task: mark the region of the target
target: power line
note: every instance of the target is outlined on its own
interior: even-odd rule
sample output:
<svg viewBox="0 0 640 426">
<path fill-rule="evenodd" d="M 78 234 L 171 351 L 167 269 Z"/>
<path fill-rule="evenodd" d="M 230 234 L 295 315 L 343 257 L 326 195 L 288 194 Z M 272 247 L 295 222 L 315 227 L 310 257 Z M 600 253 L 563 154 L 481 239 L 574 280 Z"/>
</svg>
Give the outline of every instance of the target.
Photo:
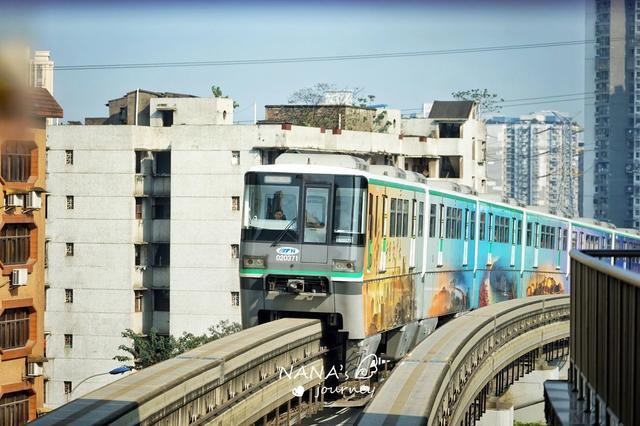
<svg viewBox="0 0 640 426">
<path fill-rule="evenodd" d="M 594 99 L 593 97 L 580 97 L 578 98 L 563 99 L 555 100 L 551 100 L 538 102 L 524 103 L 517 104 L 503 105 L 502 108 L 506 108 L 524 106 L 535 105 L 553 103 L 557 102 L 582 101 Z"/>
<path fill-rule="evenodd" d="M 277 64 L 319 62 L 330 62 L 354 60 L 379 59 L 410 57 L 433 56 L 459 54 L 530 49 L 582 45 L 595 43 L 595 40 L 572 40 L 570 41 L 561 41 L 538 43 L 492 46 L 469 48 L 412 51 L 404 52 L 372 53 L 345 55 L 299 57 L 281 58 L 249 59 L 206 61 L 159 62 L 143 63 L 82 64 L 78 65 L 54 65 L 54 71 L 69 71 L 115 69 L 167 68 L 178 67 L 198 67 Z"/>
<path fill-rule="evenodd" d="M 524 98 L 520 98 L 505 100 L 496 103 L 504 108 L 513 106 L 532 105 L 544 103 L 550 103 L 559 102 L 592 99 L 586 95 L 592 95 L 596 92 L 582 92 L 580 93 L 576 93 L 557 95 L 551 95 L 536 97 Z M 514 105 L 504 105 L 505 103 L 518 102 L 529 100 L 543 100 L 548 98 L 548 101 L 544 102 L 532 102 Z M 401 109 L 401 111 L 421 111 L 424 109 L 421 107 L 419 108 L 411 108 Z M 562 99 L 560 98 L 575 97 L 568 99 Z M 578 98 L 574 98 L 579 95 L 584 95 Z"/>
</svg>

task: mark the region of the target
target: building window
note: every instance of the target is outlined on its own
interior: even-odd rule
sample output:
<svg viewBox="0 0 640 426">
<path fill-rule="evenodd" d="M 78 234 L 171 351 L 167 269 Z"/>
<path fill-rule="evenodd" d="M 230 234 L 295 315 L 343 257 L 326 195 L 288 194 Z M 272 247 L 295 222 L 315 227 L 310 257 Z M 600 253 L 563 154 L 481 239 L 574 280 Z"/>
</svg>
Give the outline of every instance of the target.
<svg viewBox="0 0 640 426">
<path fill-rule="evenodd" d="M 146 252 L 147 245 L 136 244 L 134 245 L 135 257 L 135 266 L 147 266 L 146 259 L 147 250 Z"/>
<path fill-rule="evenodd" d="M 232 159 L 231 161 L 232 165 L 239 165 L 240 163 L 240 151 L 232 151 Z"/>
<path fill-rule="evenodd" d="M 22 425 L 27 423 L 29 419 L 29 393 L 25 391 L 20 392 L 4 393 L 0 399 L 0 425 Z"/>
<path fill-rule="evenodd" d="M 142 312 L 143 310 L 143 306 L 144 290 L 134 290 L 134 296 L 135 312 Z"/>
<path fill-rule="evenodd" d="M 71 394 L 72 390 L 72 382 L 70 381 L 64 381 L 64 393 L 68 395 Z"/>
<path fill-rule="evenodd" d="M 154 248 L 155 248 L 154 259 L 154 266 L 170 266 L 170 244 L 166 243 L 162 243 L 160 244 L 156 244 Z"/>
<path fill-rule="evenodd" d="M 154 298 L 154 311 L 169 312 L 170 308 L 170 294 L 169 290 L 153 290 Z"/>
<path fill-rule="evenodd" d="M 73 150 L 65 150 L 65 164 L 68 165 L 73 165 L 74 155 Z"/>
<path fill-rule="evenodd" d="M 240 209 L 240 197 L 238 196 L 232 196 L 232 211 L 239 211 Z"/>
<path fill-rule="evenodd" d="M 169 197 L 159 197 L 153 199 L 153 219 L 170 219 L 170 209 L 171 205 Z"/>
<path fill-rule="evenodd" d="M 239 257 L 239 245 L 237 244 L 232 244 L 231 247 L 231 258 L 236 259 L 240 258 Z"/>
<path fill-rule="evenodd" d="M 67 210 L 71 210 L 74 209 L 74 196 L 66 196 L 66 208 Z"/>
<path fill-rule="evenodd" d="M 171 151 L 160 151 L 155 153 L 155 158 L 156 174 L 161 175 L 169 175 L 171 171 Z"/>
<path fill-rule="evenodd" d="M 73 303 L 73 289 L 65 289 L 65 303 Z"/>
<path fill-rule="evenodd" d="M 73 335 L 71 334 L 64 334 L 64 347 L 67 348 L 73 348 Z"/>
<path fill-rule="evenodd" d="M 29 257 L 30 245 L 30 230 L 27 225 L 19 224 L 9 224 L 4 226 L 0 232 L 0 261 L 6 265 L 17 264 L 24 264 Z"/>
<path fill-rule="evenodd" d="M 7 181 L 14 182 L 27 182 L 31 174 L 31 150 L 30 146 L 23 142 L 6 142 L 2 147 L 2 157 L 1 161 L 2 173 L 3 178 Z"/>
<path fill-rule="evenodd" d="M 139 197 L 135 197 L 135 218 L 138 219 L 142 219 L 143 217 L 143 198 Z"/>
<path fill-rule="evenodd" d="M 461 123 L 439 123 L 439 138 L 461 138 Z"/>
<path fill-rule="evenodd" d="M 74 256 L 74 243 L 66 243 L 66 256 Z"/>
<path fill-rule="evenodd" d="M 161 111 L 162 123 L 163 127 L 170 127 L 173 125 L 174 119 L 174 111 L 172 110 L 163 110 Z"/>
<path fill-rule="evenodd" d="M 240 296 L 239 292 L 233 291 L 231 293 L 231 305 L 234 306 L 239 306 L 240 304 Z"/>
<path fill-rule="evenodd" d="M 30 322 L 28 309 L 23 308 L 16 309 L 6 309 L 0 316 L 0 348 L 5 349 L 19 348 L 25 346 L 29 338 L 29 328 Z"/>
</svg>

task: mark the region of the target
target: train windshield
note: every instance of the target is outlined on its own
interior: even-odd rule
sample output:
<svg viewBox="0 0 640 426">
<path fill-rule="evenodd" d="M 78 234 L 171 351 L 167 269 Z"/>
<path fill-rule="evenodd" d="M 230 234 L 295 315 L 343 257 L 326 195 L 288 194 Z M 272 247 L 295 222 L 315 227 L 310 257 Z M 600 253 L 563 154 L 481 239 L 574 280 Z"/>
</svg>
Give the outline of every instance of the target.
<svg viewBox="0 0 640 426">
<path fill-rule="evenodd" d="M 243 241 L 271 241 L 296 242 L 317 244 L 358 245 L 364 244 L 365 236 L 366 193 L 367 183 L 365 178 L 360 176 L 304 175 L 277 173 L 247 173 L 245 180 L 243 227 Z"/>
<path fill-rule="evenodd" d="M 299 228 L 297 217 L 299 208 L 300 188 L 300 180 L 299 176 L 280 174 L 252 174 L 247 174 L 244 199 L 244 212 L 243 229 L 246 238 L 252 240 L 272 240 L 278 238 L 283 232 L 282 241 L 297 241 Z"/>
</svg>

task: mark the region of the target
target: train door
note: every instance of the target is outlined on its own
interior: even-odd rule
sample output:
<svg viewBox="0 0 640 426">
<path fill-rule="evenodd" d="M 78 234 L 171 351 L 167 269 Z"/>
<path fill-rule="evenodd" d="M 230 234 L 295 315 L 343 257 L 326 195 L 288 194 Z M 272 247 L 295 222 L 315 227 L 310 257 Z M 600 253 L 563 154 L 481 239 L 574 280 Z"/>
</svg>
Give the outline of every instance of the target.
<svg viewBox="0 0 640 426">
<path fill-rule="evenodd" d="M 412 201 L 411 231 L 411 235 L 409 265 L 409 269 L 414 269 L 416 265 L 416 237 L 418 209 L 418 203 L 415 197 Z"/>
<path fill-rule="evenodd" d="M 388 199 L 386 195 L 382 195 L 382 207 L 381 211 L 382 219 L 381 218 L 382 226 L 382 246 L 380 255 L 379 260 L 378 271 L 382 272 L 386 271 L 386 259 L 387 243 L 388 221 L 388 215 L 387 211 L 388 207 Z"/>
<path fill-rule="evenodd" d="M 561 258 L 562 246 L 564 239 L 563 233 L 565 232 L 562 227 L 557 227 L 557 232 L 555 244 L 556 244 L 556 264 L 555 266 L 557 270 L 559 270 L 561 265 Z"/>
<path fill-rule="evenodd" d="M 539 253 L 540 239 L 541 241 L 540 230 L 540 225 L 537 221 L 534 224 L 533 242 L 534 246 L 534 254 L 533 267 L 536 268 L 538 267 Z"/>
<path fill-rule="evenodd" d="M 488 227 L 487 231 L 488 239 L 488 248 L 487 265 L 492 265 L 493 263 L 492 251 L 494 239 L 494 220 L 495 222 L 494 214 L 489 209 L 488 218 Z"/>
<path fill-rule="evenodd" d="M 471 215 L 469 208 L 465 208 L 464 226 L 463 261 L 463 266 L 468 266 L 468 254 L 469 246 L 470 232 L 472 232 L 470 227 Z"/>
<path fill-rule="evenodd" d="M 518 220 L 514 216 L 511 220 L 511 247 L 510 266 L 514 267 L 515 263 L 516 252 L 517 236 L 517 232 L 518 226 L 517 228 Z"/>
<path fill-rule="evenodd" d="M 329 217 L 330 185 L 305 185 L 305 195 L 303 217 L 303 243 L 301 251 L 301 262 L 312 263 L 327 263 L 328 257 L 328 248 L 327 244 Z"/>
<path fill-rule="evenodd" d="M 438 247 L 437 262 L 437 266 L 443 266 L 443 251 L 444 247 L 445 227 L 445 207 L 442 202 L 439 206 L 439 236 L 438 234 L 439 240 Z"/>
</svg>

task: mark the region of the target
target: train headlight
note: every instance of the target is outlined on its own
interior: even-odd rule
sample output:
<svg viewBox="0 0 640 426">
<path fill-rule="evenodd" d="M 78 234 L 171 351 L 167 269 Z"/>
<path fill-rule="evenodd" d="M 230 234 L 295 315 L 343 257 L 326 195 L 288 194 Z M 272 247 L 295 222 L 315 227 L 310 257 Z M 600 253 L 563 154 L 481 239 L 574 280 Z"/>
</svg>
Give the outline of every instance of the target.
<svg viewBox="0 0 640 426">
<path fill-rule="evenodd" d="M 246 268 L 262 269 L 266 268 L 266 256 L 249 256 L 245 255 L 244 257 L 243 255 L 243 266 Z"/>
<path fill-rule="evenodd" d="M 333 261 L 332 270 L 336 272 L 355 272 L 355 262 L 351 260 L 338 260 L 334 259 Z"/>
</svg>

